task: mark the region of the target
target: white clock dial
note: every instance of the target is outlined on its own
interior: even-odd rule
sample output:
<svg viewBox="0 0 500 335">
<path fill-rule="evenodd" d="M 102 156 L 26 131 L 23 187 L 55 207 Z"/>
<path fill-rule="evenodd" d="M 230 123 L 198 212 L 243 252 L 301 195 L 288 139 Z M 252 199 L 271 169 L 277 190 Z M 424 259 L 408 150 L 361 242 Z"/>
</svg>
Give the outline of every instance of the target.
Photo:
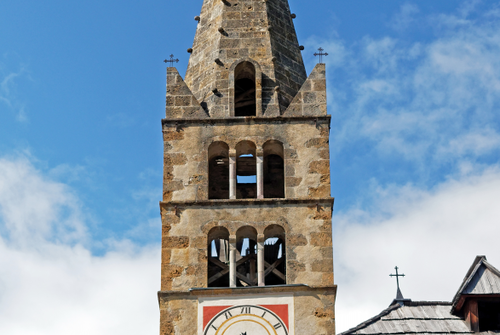
<svg viewBox="0 0 500 335">
<path fill-rule="evenodd" d="M 263 307 L 255 305 L 241 305 L 228 308 L 222 311 L 213 318 L 207 325 L 205 329 L 204 335 L 288 335 L 288 331 L 282 320 L 273 312 Z"/>
</svg>

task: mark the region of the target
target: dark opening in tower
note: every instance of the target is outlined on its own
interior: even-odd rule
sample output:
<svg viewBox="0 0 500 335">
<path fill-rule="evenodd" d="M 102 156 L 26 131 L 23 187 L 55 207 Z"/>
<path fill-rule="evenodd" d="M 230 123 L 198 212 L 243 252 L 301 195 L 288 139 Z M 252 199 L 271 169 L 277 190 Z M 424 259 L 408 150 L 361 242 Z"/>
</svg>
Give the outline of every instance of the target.
<svg viewBox="0 0 500 335">
<path fill-rule="evenodd" d="M 264 154 L 264 198 L 285 198 L 284 175 L 284 163 L 283 146 L 281 142 L 274 140 L 270 140 L 264 144 L 263 148 Z"/>
<path fill-rule="evenodd" d="M 208 154 L 209 162 L 209 199 L 229 199 L 229 148 L 227 144 L 223 142 L 215 142 L 210 145 Z"/>
<path fill-rule="evenodd" d="M 208 235 L 208 253 L 208 270 L 207 287 L 229 287 L 229 233 L 225 228 L 217 227 L 211 230 Z"/>
<path fill-rule="evenodd" d="M 256 159 L 256 148 L 255 144 L 249 141 L 242 141 L 236 145 L 236 195 L 237 199 L 257 198 Z"/>
<path fill-rule="evenodd" d="M 252 227 L 247 226 L 240 228 L 237 232 L 237 242 L 236 247 L 237 251 L 236 258 L 236 268 L 237 286 L 257 286 L 258 282 L 257 275 L 257 252 L 256 248 L 257 242 L 257 231 Z"/>
<path fill-rule="evenodd" d="M 235 117 L 251 116 L 256 116 L 256 79 L 255 68 L 253 64 L 245 61 L 239 64 L 235 69 L 235 84 L 234 93 L 235 91 L 234 101 Z"/>
<path fill-rule="evenodd" d="M 276 225 L 272 225 L 267 227 L 264 233 L 266 238 L 264 248 L 265 272 L 265 286 L 280 285 L 286 284 L 286 259 L 285 236 L 285 230 L 281 227 Z"/>
</svg>

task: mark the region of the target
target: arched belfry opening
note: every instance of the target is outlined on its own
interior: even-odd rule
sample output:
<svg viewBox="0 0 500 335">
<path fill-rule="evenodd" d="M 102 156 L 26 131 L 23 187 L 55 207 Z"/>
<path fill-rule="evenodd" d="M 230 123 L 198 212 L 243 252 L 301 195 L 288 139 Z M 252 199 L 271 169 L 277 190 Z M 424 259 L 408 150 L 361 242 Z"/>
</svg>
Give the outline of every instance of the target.
<svg viewBox="0 0 500 335">
<path fill-rule="evenodd" d="M 264 161 L 264 198 L 285 198 L 285 187 L 284 183 L 285 179 L 284 166 L 284 154 L 283 145 L 281 142 L 274 140 L 270 140 L 263 145 Z"/>
<path fill-rule="evenodd" d="M 257 286 L 258 282 L 257 273 L 257 231 L 252 227 L 246 226 L 238 229 L 236 236 L 236 248 L 237 252 L 236 257 L 236 270 L 237 286 Z"/>
<path fill-rule="evenodd" d="M 234 101 L 235 117 L 256 116 L 257 105 L 256 98 L 256 70 L 254 65 L 251 62 L 245 61 L 236 66 L 234 74 Z"/>
<path fill-rule="evenodd" d="M 265 272 L 264 273 L 266 286 L 278 285 L 282 285 L 286 284 L 286 262 L 285 231 L 281 226 L 275 225 L 271 225 L 265 229 L 264 233 L 265 237 L 264 250 Z"/>
<path fill-rule="evenodd" d="M 229 234 L 228 230 L 222 227 L 215 227 L 208 233 L 208 253 L 208 279 L 207 287 L 229 287 Z"/>
<path fill-rule="evenodd" d="M 256 152 L 256 147 L 254 143 L 250 141 L 241 141 L 236 146 L 236 198 L 240 199 L 257 198 L 257 183 Z"/>
<path fill-rule="evenodd" d="M 227 144 L 223 142 L 213 142 L 208 149 L 209 189 L 209 199 L 229 199 L 229 148 Z"/>
</svg>

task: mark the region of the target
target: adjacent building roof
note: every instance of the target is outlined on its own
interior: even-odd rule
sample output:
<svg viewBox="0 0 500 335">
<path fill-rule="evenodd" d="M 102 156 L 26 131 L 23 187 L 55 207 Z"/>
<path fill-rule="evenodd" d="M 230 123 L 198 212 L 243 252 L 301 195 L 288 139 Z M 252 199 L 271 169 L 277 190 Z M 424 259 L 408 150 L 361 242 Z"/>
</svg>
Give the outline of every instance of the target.
<svg viewBox="0 0 500 335">
<path fill-rule="evenodd" d="M 469 334 L 473 333 L 461 318 L 455 316 L 450 313 L 452 303 L 446 302 L 414 301 L 409 300 L 405 300 L 402 304 L 396 300 L 391 306 L 378 315 L 339 335 L 352 335 L 356 334 L 371 335 L 394 334 L 420 334 L 424 335 L 431 334 Z"/>
<path fill-rule="evenodd" d="M 452 302 L 411 301 L 410 299 L 404 299 L 398 287 L 397 297 L 390 306 L 378 315 L 338 335 L 375 335 L 414 334 L 421 335 L 444 334 L 484 334 L 500 334 L 500 332 L 489 331 L 476 333 L 471 330 L 465 320 L 457 315 L 466 298 L 475 297 L 500 297 L 500 271 L 488 263 L 485 256 L 477 256 Z"/>
<path fill-rule="evenodd" d="M 463 297 L 469 295 L 495 295 L 500 294 L 500 271 L 488 263 L 485 256 L 477 256 L 475 260 L 466 275 L 461 286 L 453 299 L 452 308 L 452 314 L 456 310 L 460 310 L 463 303 Z"/>
</svg>

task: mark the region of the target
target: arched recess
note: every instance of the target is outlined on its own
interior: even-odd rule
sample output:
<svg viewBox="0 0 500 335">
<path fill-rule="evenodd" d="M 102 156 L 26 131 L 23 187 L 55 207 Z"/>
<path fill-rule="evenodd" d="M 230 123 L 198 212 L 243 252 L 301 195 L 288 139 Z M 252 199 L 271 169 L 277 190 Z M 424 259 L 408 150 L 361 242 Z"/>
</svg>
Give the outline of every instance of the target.
<svg viewBox="0 0 500 335">
<path fill-rule="evenodd" d="M 256 152 L 256 145 L 250 141 L 241 141 L 236 146 L 236 198 L 240 199 L 257 198 L 257 183 Z"/>
<path fill-rule="evenodd" d="M 258 282 L 257 273 L 257 231 L 252 227 L 246 226 L 239 229 L 236 234 L 236 272 L 237 286 L 257 286 Z"/>
<path fill-rule="evenodd" d="M 227 229 L 222 227 L 214 227 L 208 234 L 208 244 L 207 248 L 208 262 L 208 270 L 207 287 L 229 287 L 230 284 L 229 279 L 229 233 Z"/>
<path fill-rule="evenodd" d="M 208 149 L 208 159 L 209 191 L 208 193 L 209 199 L 229 199 L 229 148 L 227 144 L 223 142 L 213 142 Z"/>
<path fill-rule="evenodd" d="M 284 153 L 283 144 L 276 140 L 270 140 L 263 144 L 264 164 L 264 198 L 285 198 L 285 183 L 284 160 Z"/>
<path fill-rule="evenodd" d="M 229 69 L 229 103 L 231 116 L 235 117 L 254 116 L 262 116 L 262 72 L 258 63 L 251 59 L 247 58 L 236 61 Z"/>
<path fill-rule="evenodd" d="M 264 273 L 266 286 L 278 285 L 282 285 L 286 284 L 286 249 L 285 242 L 286 240 L 285 231 L 280 225 L 271 225 L 266 228 L 264 232 L 265 239 L 264 248 L 264 253 L 265 267 Z"/>
</svg>

